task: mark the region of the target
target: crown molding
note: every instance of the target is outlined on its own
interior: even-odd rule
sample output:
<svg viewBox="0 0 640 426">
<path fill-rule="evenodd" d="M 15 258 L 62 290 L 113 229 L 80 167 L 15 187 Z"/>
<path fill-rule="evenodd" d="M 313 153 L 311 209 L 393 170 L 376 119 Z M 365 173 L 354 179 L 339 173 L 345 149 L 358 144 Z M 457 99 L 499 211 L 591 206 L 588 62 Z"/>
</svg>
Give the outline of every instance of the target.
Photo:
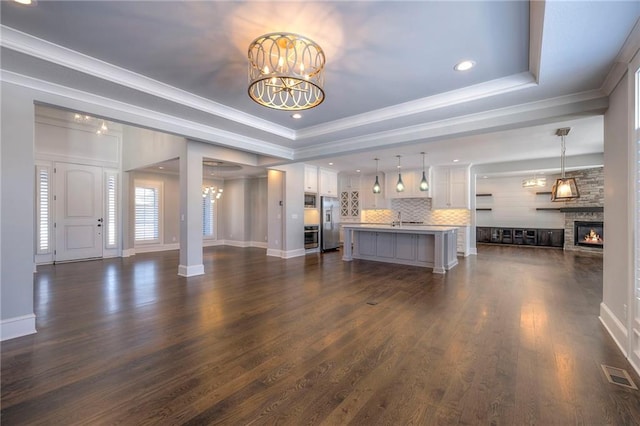
<svg viewBox="0 0 640 426">
<path fill-rule="evenodd" d="M 545 0 L 540 0 L 538 1 L 531 1 L 529 4 L 530 9 L 529 14 L 530 27 L 529 46 L 529 70 L 538 84 L 539 82 L 540 70 L 542 51 L 543 32 L 544 24 L 544 18 L 546 2 Z"/>
<path fill-rule="evenodd" d="M 136 90 L 220 117 L 257 129 L 292 140 L 295 139 L 295 132 L 292 130 L 193 94 L 139 74 L 33 36 L 0 24 L 1 33 L 0 46 L 46 61 L 78 71 Z"/>
<path fill-rule="evenodd" d="M 296 134 L 296 140 L 322 136 L 336 132 L 393 119 L 437 109 L 448 107 L 467 102 L 532 87 L 538 85 L 530 72 L 525 72 L 455 90 L 377 110 L 299 130 Z"/>
<path fill-rule="evenodd" d="M 34 96 L 37 102 L 51 104 L 70 109 L 90 112 L 96 108 L 98 115 L 107 116 L 120 122 L 149 127 L 144 120 L 152 120 L 154 128 L 183 136 L 213 143 L 237 150 L 243 150 L 259 154 L 289 159 L 294 158 L 294 151 L 288 148 L 253 138 L 218 129 L 213 127 L 111 99 L 53 83 L 5 70 L 0 70 L 0 81 L 31 89 L 44 94 L 57 96 L 57 99 L 50 99 L 46 96 Z M 103 112 L 98 111 L 104 108 L 109 111 Z"/>
<path fill-rule="evenodd" d="M 622 46 L 615 59 L 612 67 L 606 77 L 600 89 L 609 96 L 611 94 L 617 85 L 627 72 L 628 66 L 634 57 L 640 50 L 640 20 L 639 18 L 634 27 Z"/>
<path fill-rule="evenodd" d="M 302 161 L 332 155 L 336 155 L 373 149 L 420 140 L 425 141 L 436 138 L 463 136 L 472 132 L 501 128 L 571 115 L 580 114 L 591 111 L 604 111 L 608 106 L 608 98 L 600 89 L 574 94 L 472 114 L 377 133 L 334 141 L 320 145 L 298 148 L 295 152 L 295 161 Z"/>
</svg>

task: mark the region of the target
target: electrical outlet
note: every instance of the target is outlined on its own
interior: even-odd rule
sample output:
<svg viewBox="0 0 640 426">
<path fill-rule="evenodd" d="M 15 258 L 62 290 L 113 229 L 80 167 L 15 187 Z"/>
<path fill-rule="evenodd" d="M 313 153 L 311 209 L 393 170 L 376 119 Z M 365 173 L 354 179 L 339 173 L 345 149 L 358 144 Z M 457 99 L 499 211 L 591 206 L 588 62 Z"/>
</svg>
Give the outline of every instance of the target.
<svg viewBox="0 0 640 426">
<path fill-rule="evenodd" d="M 628 308 L 627 304 L 623 304 L 623 315 L 624 319 L 627 319 L 628 315 Z"/>
</svg>

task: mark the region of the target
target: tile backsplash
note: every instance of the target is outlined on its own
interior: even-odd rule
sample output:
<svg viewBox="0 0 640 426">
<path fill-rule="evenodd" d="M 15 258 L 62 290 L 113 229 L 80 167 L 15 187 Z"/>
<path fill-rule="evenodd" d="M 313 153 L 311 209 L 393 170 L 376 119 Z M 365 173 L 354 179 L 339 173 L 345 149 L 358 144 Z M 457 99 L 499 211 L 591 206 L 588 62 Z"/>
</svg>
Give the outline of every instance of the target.
<svg viewBox="0 0 640 426">
<path fill-rule="evenodd" d="M 362 210 L 362 221 L 370 223 L 389 223 L 397 219 L 397 213 L 401 212 L 403 222 L 421 222 L 432 225 L 453 225 L 464 226 L 470 224 L 470 210 L 466 209 L 454 209 L 432 210 L 431 199 L 423 198 L 409 198 L 405 199 L 391 199 L 391 209 Z"/>
</svg>

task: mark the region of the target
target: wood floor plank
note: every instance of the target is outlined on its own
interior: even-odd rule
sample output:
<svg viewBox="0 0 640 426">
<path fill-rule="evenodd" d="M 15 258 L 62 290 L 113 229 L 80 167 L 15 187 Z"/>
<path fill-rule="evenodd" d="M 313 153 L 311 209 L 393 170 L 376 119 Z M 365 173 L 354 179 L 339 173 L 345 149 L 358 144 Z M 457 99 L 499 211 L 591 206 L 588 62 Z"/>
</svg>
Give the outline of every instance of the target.
<svg viewBox="0 0 640 426">
<path fill-rule="evenodd" d="M 48 424 L 292 424 L 354 425 L 397 424 L 443 425 L 468 424 L 512 425 L 517 424 L 640 424 L 640 396 L 636 391 L 609 384 L 602 373 L 601 363 L 627 369 L 639 385 L 640 381 L 598 320 L 602 288 L 602 258 L 558 251 L 481 245 L 478 256 L 459 259 L 460 264 L 442 277 L 422 268 L 363 261 L 343 262 L 338 251 L 285 260 L 266 256 L 262 248 L 207 247 L 204 252 L 205 275 L 187 278 L 177 276 L 178 251 L 142 254 L 128 258 L 43 266 L 34 277 L 37 334 L 1 343 L 1 420 L 3 425 Z"/>
</svg>

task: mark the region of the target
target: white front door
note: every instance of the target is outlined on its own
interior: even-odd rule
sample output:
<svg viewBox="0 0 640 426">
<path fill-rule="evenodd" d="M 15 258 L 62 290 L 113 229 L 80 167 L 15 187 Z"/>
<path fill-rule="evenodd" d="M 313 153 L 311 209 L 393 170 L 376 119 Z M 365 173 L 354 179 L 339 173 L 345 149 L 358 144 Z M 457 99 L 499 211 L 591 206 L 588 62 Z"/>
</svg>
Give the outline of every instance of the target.
<svg viewBox="0 0 640 426">
<path fill-rule="evenodd" d="M 55 163 L 55 250 L 54 261 L 63 261 L 76 260 L 103 257 L 103 236 L 102 169 L 98 167 L 65 163 Z"/>
</svg>

